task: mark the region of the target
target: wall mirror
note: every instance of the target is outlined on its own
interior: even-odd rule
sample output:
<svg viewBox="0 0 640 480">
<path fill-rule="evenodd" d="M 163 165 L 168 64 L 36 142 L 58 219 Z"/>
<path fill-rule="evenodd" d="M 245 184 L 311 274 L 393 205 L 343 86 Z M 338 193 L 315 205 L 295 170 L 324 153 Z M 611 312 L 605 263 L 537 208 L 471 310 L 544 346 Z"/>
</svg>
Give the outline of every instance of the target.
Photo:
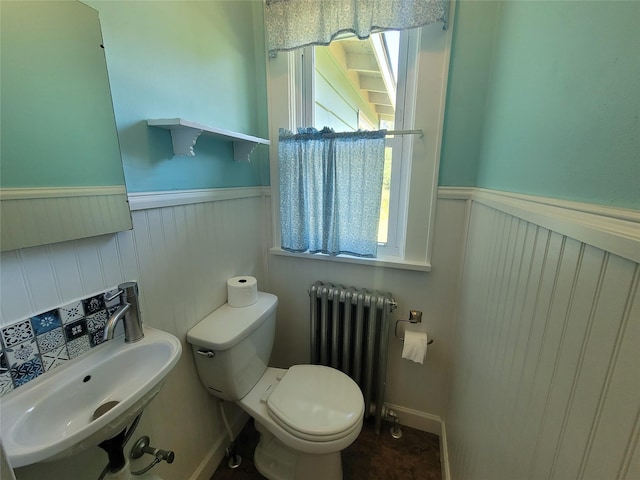
<svg viewBox="0 0 640 480">
<path fill-rule="evenodd" d="M 78 1 L 3 1 L 1 5 L 0 28 L 0 139 L 0 249 L 4 251 L 111 233 L 132 228 L 123 171 L 98 14 L 94 9 Z"/>
</svg>

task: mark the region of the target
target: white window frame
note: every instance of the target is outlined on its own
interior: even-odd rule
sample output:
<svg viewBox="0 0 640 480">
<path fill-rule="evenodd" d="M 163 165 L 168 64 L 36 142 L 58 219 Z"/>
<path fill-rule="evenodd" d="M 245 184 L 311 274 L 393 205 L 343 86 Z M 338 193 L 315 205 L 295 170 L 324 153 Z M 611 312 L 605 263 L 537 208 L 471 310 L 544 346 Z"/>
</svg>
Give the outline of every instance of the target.
<svg viewBox="0 0 640 480">
<path fill-rule="evenodd" d="M 382 258 L 404 258 L 409 194 L 413 145 L 413 135 L 403 135 L 386 138 L 386 146 L 393 148 L 390 191 L 388 235 L 386 244 L 378 246 L 378 255 Z M 400 32 L 400 54 L 399 59 L 394 130 L 409 130 L 414 128 L 418 70 L 418 57 L 421 29 Z"/>
<path fill-rule="evenodd" d="M 396 228 L 388 248 L 380 248 L 378 258 L 368 259 L 340 255 L 302 254 L 287 252 L 281 249 L 279 205 L 278 138 L 279 127 L 294 130 L 299 125 L 311 125 L 313 109 L 302 109 L 302 93 L 297 86 L 301 84 L 301 66 L 304 61 L 312 65 L 310 55 L 303 56 L 300 50 L 287 53 L 279 53 L 277 57 L 268 59 L 267 73 L 268 103 L 271 145 L 270 150 L 271 198 L 272 209 L 273 241 L 271 254 L 426 271 L 431 270 L 431 255 L 438 181 L 438 172 L 445 108 L 454 8 L 452 8 L 447 30 L 443 32 L 441 24 L 429 25 L 409 34 L 409 46 L 413 38 L 416 60 L 413 65 L 417 72 L 414 83 L 408 82 L 405 92 L 397 94 L 399 101 L 396 107 L 396 121 L 402 120 L 402 129 L 422 129 L 423 136 L 406 135 L 387 140 L 402 143 L 402 166 L 398 169 L 394 164 L 392 171 L 395 175 L 391 182 L 403 182 L 409 186 L 394 202 L 394 215 L 398 220 Z M 304 88 L 313 90 L 313 79 L 308 77 Z M 407 54 L 413 54 L 410 47 Z"/>
</svg>

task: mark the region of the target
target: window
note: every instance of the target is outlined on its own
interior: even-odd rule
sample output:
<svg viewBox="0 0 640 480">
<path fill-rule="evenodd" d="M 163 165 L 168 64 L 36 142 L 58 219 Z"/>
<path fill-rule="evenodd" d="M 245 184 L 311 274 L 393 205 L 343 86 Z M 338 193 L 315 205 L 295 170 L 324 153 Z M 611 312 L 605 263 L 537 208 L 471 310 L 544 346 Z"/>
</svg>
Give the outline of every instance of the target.
<svg viewBox="0 0 640 480">
<path fill-rule="evenodd" d="M 278 128 L 319 127 L 328 126 L 340 131 L 381 129 L 400 130 L 422 129 L 425 136 L 401 135 L 389 136 L 386 143 L 385 172 L 378 237 L 378 263 L 403 265 L 408 268 L 428 270 L 430 263 L 430 249 L 437 182 L 437 171 L 442 125 L 450 33 L 434 24 L 418 29 L 400 32 L 382 32 L 366 40 L 344 37 L 325 47 L 309 47 L 269 60 L 269 112 L 272 139 L 277 138 Z M 278 185 L 272 185 L 275 253 L 279 253 Z M 272 141 L 271 157 L 277 159 L 278 146 Z M 271 179 L 278 179 L 277 171 L 272 171 Z M 271 161 L 272 169 L 277 168 L 277 161 Z"/>
<path fill-rule="evenodd" d="M 415 104 L 415 69 L 408 69 L 407 65 L 415 65 L 419 30 L 401 32 L 393 31 L 378 33 L 363 41 L 350 35 L 337 40 L 328 46 L 306 47 L 297 58 L 302 72 L 300 85 L 301 113 L 298 117 L 304 121 L 295 127 L 313 126 L 320 129 L 327 125 L 337 131 L 372 130 L 384 129 L 397 130 L 413 128 L 413 108 L 406 109 L 405 103 L 410 106 Z M 407 171 L 410 160 L 411 142 L 407 136 L 388 137 L 386 144 L 384 177 L 378 236 L 378 257 L 399 257 L 403 255 L 408 183 Z M 405 102 L 407 94 L 409 101 Z"/>
</svg>

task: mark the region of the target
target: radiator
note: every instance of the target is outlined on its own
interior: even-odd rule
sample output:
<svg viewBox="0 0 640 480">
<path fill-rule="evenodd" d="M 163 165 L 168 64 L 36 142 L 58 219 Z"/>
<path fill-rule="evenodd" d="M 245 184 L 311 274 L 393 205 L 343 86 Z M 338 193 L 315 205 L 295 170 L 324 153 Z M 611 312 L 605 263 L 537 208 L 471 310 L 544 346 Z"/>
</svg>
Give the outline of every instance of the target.
<svg viewBox="0 0 640 480">
<path fill-rule="evenodd" d="M 396 307 L 396 303 L 390 293 L 370 292 L 352 287 L 335 286 L 328 283 L 316 282 L 309 291 L 310 299 L 310 363 L 329 366 L 340 370 L 349 375 L 361 388 L 365 403 L 365 418 L 374 415 L 375 431 L 379 433 L 382 420 L 382 409 L 384 398 L 388 343 L 391 313 Z"/>
</svg>

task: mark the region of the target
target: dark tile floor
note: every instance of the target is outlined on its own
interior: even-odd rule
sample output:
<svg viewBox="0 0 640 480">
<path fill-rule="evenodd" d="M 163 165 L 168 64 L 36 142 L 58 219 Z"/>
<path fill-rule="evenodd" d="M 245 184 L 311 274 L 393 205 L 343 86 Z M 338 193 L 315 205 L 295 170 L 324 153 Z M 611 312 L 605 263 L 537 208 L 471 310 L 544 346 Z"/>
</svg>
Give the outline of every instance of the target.
<svg viewBox="0 0 640 480">
<path fill-rule="evenodd" d="M 441 480 L 439 436 L 402 426 L 403 437 L 395 440 L 389 432 L 390 425 L 384 423 L 380 435 L 375 434 L 372 422 L 366 421 L 358 438 L 342 455 L 344 480 Z M 237 469 L 230 469 L 225 458 L 210 480 L 264 480 L 253 464 L 253 452 L 258 440 L 258 435 L 251 419 L 235 441 L 238 452 L 242 457 L 242 464 Z"/>
</svg>

